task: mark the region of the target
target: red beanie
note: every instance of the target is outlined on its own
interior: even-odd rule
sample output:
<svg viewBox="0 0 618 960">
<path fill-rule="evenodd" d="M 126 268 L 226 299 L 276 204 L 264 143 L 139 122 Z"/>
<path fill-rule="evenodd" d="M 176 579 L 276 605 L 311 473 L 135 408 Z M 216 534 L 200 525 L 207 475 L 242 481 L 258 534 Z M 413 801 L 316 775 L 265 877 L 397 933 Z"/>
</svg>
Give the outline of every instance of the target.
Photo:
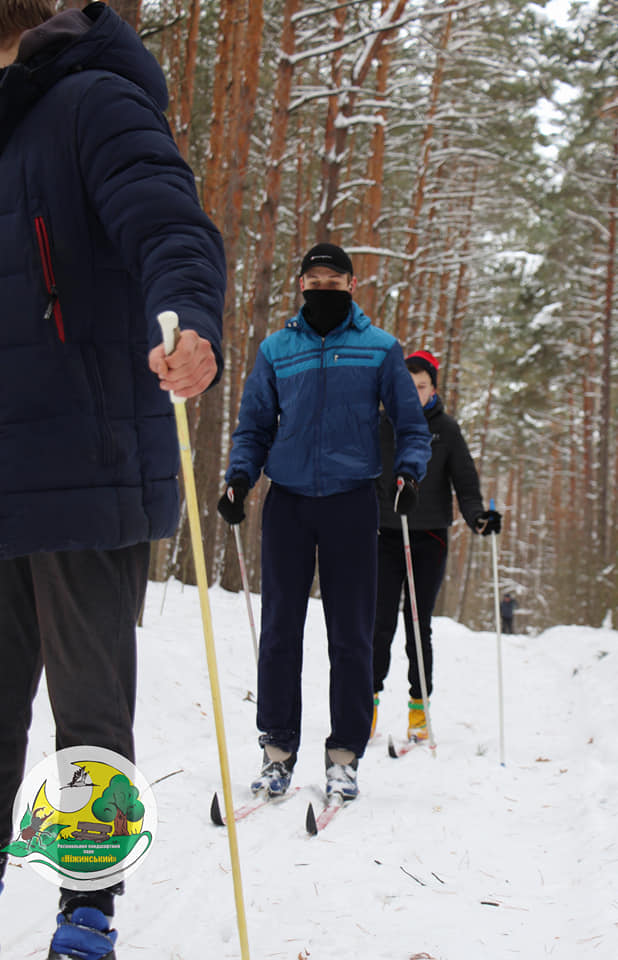
<svg viewBox="0 0 618 960">
<path fill-rule="evenodd" d="M 405 360 L 408 369 L 418 373 L 418 370 L 423 370 L 429 374 L 434 388 L 437 387 L 437 374 L 439 367 L 439 362 L 429 351 L 419 350 L 407 356 Z"/>
</svg>

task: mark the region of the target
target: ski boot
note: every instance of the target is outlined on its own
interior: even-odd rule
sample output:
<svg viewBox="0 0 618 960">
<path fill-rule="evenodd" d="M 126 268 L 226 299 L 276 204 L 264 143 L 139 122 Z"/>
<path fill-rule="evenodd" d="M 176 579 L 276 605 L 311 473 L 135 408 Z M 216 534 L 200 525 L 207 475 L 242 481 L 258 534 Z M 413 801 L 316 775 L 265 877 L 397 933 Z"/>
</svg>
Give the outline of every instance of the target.
<svg viewBox="0 0 618 960">
<path fill-rule="evenodd" d="M 428 734 L 426 717 L 423 700 L 412 698 L 408 704 L 409 711 L 408 718 L 408 730 L 407 732 L 408 740 L 414 740 L 419 741 L 428 739 Z"/>
<path fill-rule="evenodd" d="M 48 955 L 48 960 L 116 960 L 114 948 L 118 932 L 109 929 L 108 918 L 96 907 L 81 905 L 69 912 L 65 911 L 58 914 L 57 919 L 58 927 L 53 937 Z"/>
<path fill-rule="evenodd" d="M 251 791 L 256 795 L 263 791 L 270 797 L 276 797 L 284 795 L 287 791 L 290 784 L 297 757 L 296 753 L 287 753 L 273 746 L 266 746 L 264 749 L 262 770 L 251 784 Z"/>
<path fill-rule="evenodd" d="M 350 750 L 326 749 L 325 759 L 326 769 L 326 795 L 328 800 L 338 793 L 343 801 L 353 800 L 358 796 L 359 790 L 357 779 L 358 759 Z"/>
</svg>

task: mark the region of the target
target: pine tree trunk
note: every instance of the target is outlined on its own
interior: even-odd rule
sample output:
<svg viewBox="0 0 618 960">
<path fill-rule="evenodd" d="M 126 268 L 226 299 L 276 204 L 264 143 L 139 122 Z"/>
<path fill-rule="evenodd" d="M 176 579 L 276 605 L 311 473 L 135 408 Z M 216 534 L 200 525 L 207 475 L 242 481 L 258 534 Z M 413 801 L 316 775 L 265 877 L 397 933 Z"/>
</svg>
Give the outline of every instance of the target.
<svg viewBox="0 0 618 960">
<path fill-rule="evenodd" d="M 395 334 L 400 342 L 406 342 L 409 319 L 410 299 L 410 291 L 413 284 L 413 277 L 417 270 L 416 261 L 419 240 L 418 236 L 421 211 L 424 203 L 426 186 L 429 169 L 429 163 L 434 143 L 434 121 L 441 92 L 445 61 L 445 54 L 450 40 L 452 25 L 452 10 L 446 13 L 445 23 L 440 40 L 436 65 L 434 72 L 419 157 L 416 184 L 411 206 L 412 210 L 408 226 L 408 241 L 406 246 L 407 266 L 404 272 L 404 282 L 397 306 Z M 449 0 L 449 6 L 454 6 L 456 0 Z"/>
<path fill-rule="evenodd" d="M 382 203 L 387 112 L 386 106 L 380 106 L 376 113 L 376 121 L 373 131 L 367 169 L 368 186 L 363 207 L 363 220 L 358 234 L 361 245 L 376 249 L 380 243 L 379 220 L 382 208 Z M 382 258 L 379 254 L 366 253 L 357 258 L 359 265 L 355 268 L 359 279 L 359 296 L 364 312 L 376 321 L 380 319 L 376 316 L 378 288 Z M 375 97 L 377 101 L 385 101 L 387 94 L 387 87 L 390 63 L 390 47 L 385 43 L 380 49 L 378 56 Z M 386 12 L 389 0 L 382 0 L 382 15 Z"/>
<path fill-rule="evenodd" d="M 200 0 L 191 0 L 182 77 L 180 88 L 179 126 L 176 137 L 178 148 L 184 159 L 188 160 L 191 129 L 191 120 L 193 105 L 198 39 L 200 20 Z"/>
<path fill-rule="evenodd" d="M 255 255 L 256 269 L 253 295 L 252 328 L 246 360 L 246 368 L 248 372 L 253 368 L 259 345 L 266 335 L 268 328 L 277 219 L 281 195 L 281 178 L 288 126 L 290 97 L 294 68 L 291 60 L 295 47 L 295 35 L 293 19 L 301 0 L 285 0 L 281 38 L 281 56 L 278 65 L 271 120 L 271 133 L 269 150 L 266 162 L 265 195 L 258 217 L 259 233 Z"/>
<path fill-rule="evenodd" d="M 249 154 L 250 136 L 257 97 L 263 26 L 263 11 L 262 0 L 247 0 L 244 19 L 237 16 L 235 23 L 235 46 L 241 68 L 233 72 L 232 85 L 229 94 L 229 107 L 230 131 L 226 139 L 227 155 L 226 162 L 228 170 L 222 226 L 222 232 L 226 239 L 227 279 L 227 292 L 224 311 L 224 328 L 229 345 L 227 373 L 228 390 L 226 398 L 227 408 L 224 418 L 230 435 L 236 425 L 245 366 L 246 337 L 242 337 L 242 327 L 237 314 L 236 289 L 236 274 L 242 215 L 243 188 L 245 184 Z M 239 590 L 241 585 L 238 562 L 226 531 L 223 544 L 223 563 L 220 582 L 229 589 Z M 228 435 L 223 453 L 226 457 L 230 439 Z M 214 512 L 216 500 L 212 504 Z"/>
<path fill-rule="evenodd" d="M 607 522 L 609 503 L 609 442 L 611 419 L 610 395 L 611 383 L 612 318 L 613 314 L 614 282 L 616 266 L 616 220 L 618 212 L 618 122 L 614 121 L 613 142 L 613 156 L 611 172 L 608 225 L 607 264 L 603 318 L 599 426 L 600 435 L 599 448 L 599 485 L 598 508 L 599 551 L 601 563 L 606 564 L 610 558 L 608 547 L 610 539 L 607 535 Z"/>
<path fill-rule="evenodd" d="M 223 210 L 223 200 L 225 192 L 225 167 L 227 159 L 224 151 L 226 123 L 226 108 L 228 85 L 231 68 L 234 4 L 233 0 L 221 0 L 216 60 L 214 71 L 214 82 L 211 107 L 211 117 L 209 145 L 203 180 L 203 193 L 202 200 L 204 208 L 217 224 L 221 222 Z"/>
</svg>

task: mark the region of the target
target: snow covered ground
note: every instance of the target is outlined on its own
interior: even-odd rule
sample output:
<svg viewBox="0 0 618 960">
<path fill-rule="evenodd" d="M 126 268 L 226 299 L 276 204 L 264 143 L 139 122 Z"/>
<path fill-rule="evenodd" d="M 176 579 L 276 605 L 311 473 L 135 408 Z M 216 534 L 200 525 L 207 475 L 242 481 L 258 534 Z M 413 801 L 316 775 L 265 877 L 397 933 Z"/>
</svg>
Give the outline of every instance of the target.
<svg viewBox="0 0 618 960">
<path fill-rule="evenodd" d="M 237 826 L 251 960 L 507 960 L 519 957 L 529 960 L 614 960 L 618 953 L 618 631 L 559 625 L 534 638 L 523 635 L 502 638 L 506 765 L 500 765 L 496 640 L 488 610 L 488 632 L 475 633 L 448 619 L 437 618 L 434 628 L 436 660 L 432 716 L 437 747 L 434 755 L 425 745 L 396 761 L 387 756 L 387 735 L 405 732 L 407 689 L 401 625 L 380 710 L 379 733 L 360 765 L 361 796 L 315 839 L 303 830 L 307 803 L 318 800 L 323 786 L 323 741 L 328 732 L 327 662 L 321 605 L 311 600 L 305 642 L 303 742 L 293 782 L 302 789 L 279 808 L 265 808 Z M 240 957 L 227 831 L 209 823 L 212 792 L 222 790 L 197 590 L 172 582 L 167 587 L 151 583 L 140 641 L 140 674 L 137 728 L 138 766 L 149 782 L 181 770 L 155 786 L 159 815 L 158 834 L 150 856 L 130 880 L 116 912 L 119 960 L 223 960 Z M 210 592 L 235 805 L 249 798 L 248 785 L 261 762 L 255 733 L 255 663 L 244 598 L 214 587 Z M 46 957 L 56 908 L 56 888 L 28 867 L 12 859 L 0 903 L 0 946 L 4 960 Z M 44 688 L 37 698 L 28 768 L 54 749 L 51 717 Z"/>
</svg>

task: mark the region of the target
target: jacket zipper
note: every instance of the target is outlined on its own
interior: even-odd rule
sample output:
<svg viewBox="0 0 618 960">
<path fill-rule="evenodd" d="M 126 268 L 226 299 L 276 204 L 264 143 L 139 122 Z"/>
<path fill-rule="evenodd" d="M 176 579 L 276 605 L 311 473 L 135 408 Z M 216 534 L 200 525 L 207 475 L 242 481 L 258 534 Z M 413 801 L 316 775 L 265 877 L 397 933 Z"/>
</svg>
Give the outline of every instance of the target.
<svg viewBox="0 0 618 960">
<path fill-rule="evenodd" d="M 321 389 L 319 413 L 317 420 L 318 438 L 317 447 L 318 455 L 316 459 L 315 470 L 315 479 L 316 489 L 320 496 L 322 487 L 321 476 L 319 469 L 319 462 L 321 453 L 322 445 L 324 406 L 326 386 L 325 344 L 325 338 L 321 337 L 320 361 L 321 381 Z"/>
<path fill-rule="evenodd" d="M 38 215 L 35 219 L 35 226 L 46 288 L 49 296 L 48 304 L 44 316 L 45 321 L 49 321 L 53 316 L 58 336 L 61 342 L 65 343 L 65 333 L 63 317 L 58 297 L 58 293 L 51 256 L 49 238 L 44 218 Z"/>
</svg>

